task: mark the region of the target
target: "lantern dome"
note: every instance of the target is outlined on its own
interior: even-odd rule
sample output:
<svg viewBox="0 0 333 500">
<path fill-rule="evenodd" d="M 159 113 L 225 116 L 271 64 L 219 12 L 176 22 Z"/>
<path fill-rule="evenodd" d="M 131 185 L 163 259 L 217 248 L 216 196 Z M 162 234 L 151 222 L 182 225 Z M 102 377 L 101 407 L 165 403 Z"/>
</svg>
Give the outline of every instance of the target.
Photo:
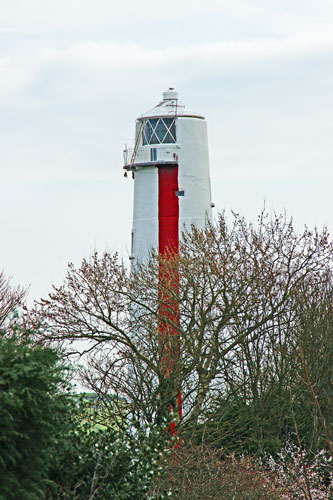
<svg viewBox="0 0 333 500">
<path fill-rule="evenodd" d="M 185 108 L 185 106 L 178 98 L 178 92 L 173 88 L 169 88 L 167 91 L 163 92 L 163 100 L 158 103 L 154 108 L 143 114 L 137 119 L 140 120 L 148 118 L 152 118 L 158 116 L 160 117 L 173 116 L 190 117 L 195 118 L 204 119 L 204 116 L 198 113 L 191 110 Z"/>
</svg>

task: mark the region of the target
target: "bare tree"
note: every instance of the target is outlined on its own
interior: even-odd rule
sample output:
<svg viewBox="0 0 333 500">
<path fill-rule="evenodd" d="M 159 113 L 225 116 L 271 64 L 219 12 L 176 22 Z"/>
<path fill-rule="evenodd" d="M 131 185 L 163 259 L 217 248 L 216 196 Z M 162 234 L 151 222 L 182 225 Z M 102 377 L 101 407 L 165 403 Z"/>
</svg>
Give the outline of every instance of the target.
<svg viewBox="0 0 333 500">
<path fill-rule="evenodd" d="M 4 329 L 8 324 L 16 310 L 20 306 L 25 295 L 25 290 L 19 287 L 15 288 L 10 286 L 10 280 L 6 278 L 2 270 L 0 273 L 0 329 Z"/>
<path fill-rule="evenodd" d="M 321 233 L 306 230 L 300 235 L 295 232 L 292 223 L 280 215 L 270 219 L 266 213 L 261 213 L 256 224 L 250 224 L 235 213 L 230 225 L 224 214 L 220 215 L 216 224 L 209 224 L 202 232 L 195 228 L 184 234 L 178 255 L 170 254 L 162 257 L 153 253 L 149 262 L 136 267 L 131 274 L 115 254 L 94 255 L 77 269 L 70 263 L 65 284 L 54 289 L 47 300 L 42 300 L 31 313 L 31 318 L 46 339 L 61 342 L 88 341 L 85 350 L 91 352 L 87 375 L 91 384 L 105 392 L 112 392 L 127 401 L 129 407 L 150 422 L 158 419 L 167 402 L 175 398 L 177 387 L 181 386 L 184 410 L 183 425 L 196 421 L 209 406 L 215 393 L 219 393 L 227 388 L 231 377 L 242 379 L 239 362 L 245 363 L 250 374 L 253 349 L 264 354 L 263 339 L 272 338 L 279 332 L 288 330 L 297 320 L 294 304 L 301 287 L 308 287 L 322 275 L 331 271 L 333 250 L 325 230 Z M 167 350 L 173 358 L 172 372 L 166 375 L 160 355 Z M 161 335 L 161 322 L 178 335 Z M 253 371 L 252 390 L 256 392 L 257 382 Z M 165 313 L 171 305 L 176 314 Z M 162 267 L 164 279 L 160 279 Z"/>
</svg>

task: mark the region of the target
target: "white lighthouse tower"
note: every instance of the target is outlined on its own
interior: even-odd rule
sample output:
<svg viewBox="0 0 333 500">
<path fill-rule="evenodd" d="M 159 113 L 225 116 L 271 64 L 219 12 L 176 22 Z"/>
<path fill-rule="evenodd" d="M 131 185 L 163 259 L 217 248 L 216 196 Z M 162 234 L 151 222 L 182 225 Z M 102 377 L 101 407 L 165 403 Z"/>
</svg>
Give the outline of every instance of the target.
<svg viewBox="0 0 333 500">
<path fill-rule="evenodd" d="M 188 110 L 178 99 L 178 93 L 172 88 L 163 93 L 163 100 L 150 111 L 142 115 L 136 121 L 135 140 L 134 149 L 124 151 L 124 170 L 131 172 L 134 179 L 134 201 L 131 252 L 130 258 L 133 264 L 146 259 L 154 247 L 161 255 L 168 249 L 177 251 L 182 231 L 193 224 L 200 228 L 211 218 L 211 196 L 207 133 L 207 123 L 202 115 Z"/>
</svg>

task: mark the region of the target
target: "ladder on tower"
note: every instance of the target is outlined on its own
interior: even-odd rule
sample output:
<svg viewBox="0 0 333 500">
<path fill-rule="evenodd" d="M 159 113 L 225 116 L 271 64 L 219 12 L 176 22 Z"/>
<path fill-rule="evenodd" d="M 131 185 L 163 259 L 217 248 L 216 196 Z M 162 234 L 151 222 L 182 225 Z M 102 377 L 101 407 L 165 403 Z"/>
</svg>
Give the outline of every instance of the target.
<svg viewBox="0 0 333 500">
<path fill-rule="evenodd" d="M 129 167 L 129 169 L 131 169 L 135 161 L 135 159 L 137 152 L 141 136 L 142 131 L 144 126 L 144 121 L 142 121 L 136 138 L 135 144 L 131 157 Z"/>
</svg>

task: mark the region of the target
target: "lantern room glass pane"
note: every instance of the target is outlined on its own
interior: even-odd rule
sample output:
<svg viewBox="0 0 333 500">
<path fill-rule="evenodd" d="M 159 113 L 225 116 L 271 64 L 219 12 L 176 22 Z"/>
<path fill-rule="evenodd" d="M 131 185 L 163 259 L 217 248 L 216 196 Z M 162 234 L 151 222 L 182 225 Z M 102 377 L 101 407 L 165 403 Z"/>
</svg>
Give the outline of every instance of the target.
<svg viewBox="0 0 333 500">
<path fill-rule="evenodd" d="M 169 128 L 169 133 L 171 134 L 171 138 L 170 142 L 176 142 L 176 131 L 175 120 L 173 120 L 173 122 Z"/>
<path fill-rule="evenodd" d="M 160 142 L 155 133 L 154 133 L 151 138 L 150 141 L 149 145 L 150 144 L 159 144 Z"/>
<path fill-rule="evenodd" d="M 163 143 L 174 143 L 176 142 L 176 138 L 175 119 L 173 118 L 164 118 L 163 120 L 168 131 L 164 138 Z"/>
<path fill-rule="evenodd" d="M 168 131 L 167 135 L 166 135 L 164 140 L 163 143 L 175 143 L 175 141 L 171 134 Z"/>
<path fill-rule="evenodd" d="M 155 132 L 158 138 L 160 143 L 164 142 L 163 140 L 167 133 L 167 129 L 162 119 L 160 119 L 156 128 Z"/>
<path fill-rule="evenodd" d="M 151 143 L 150 142 L 153 131 L 149 120 L 147 120 L 144 127 L 143 136 L 143 145 L 147 145 Z"/>
<path fill-rule="evenodd" d="M 145 121 L 143 129 L 142 140 L 143 145 L 157 144 L 166 143 L 176 143 L 176 135 L 175 118 L 153 118 Z"/>
<path fill-rule="evenodd" d="M 163 120 L 167 128 L 171 128 L 170 127 L 174 121 L 174 119 L 172 118 L 163 118 Z"/>
<path fill-rule="evenodd" d="M 149 121 L 151 126 L 154 131 L 159 120 L 158 118 L 156 119 L 151 119 L 147 121 Z"/>
</svg>

